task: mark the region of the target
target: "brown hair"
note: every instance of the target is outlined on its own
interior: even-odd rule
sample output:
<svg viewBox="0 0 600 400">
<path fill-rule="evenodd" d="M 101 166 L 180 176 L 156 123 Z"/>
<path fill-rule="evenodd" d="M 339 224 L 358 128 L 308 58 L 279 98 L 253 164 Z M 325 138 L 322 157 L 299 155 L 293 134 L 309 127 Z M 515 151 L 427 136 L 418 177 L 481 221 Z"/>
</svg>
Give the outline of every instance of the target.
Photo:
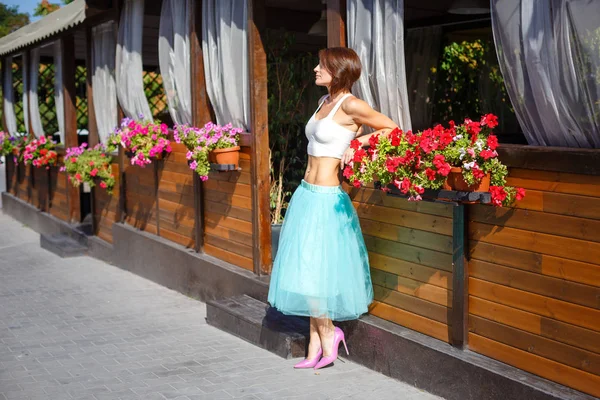
<svg viewBox="0 0 600 400">
<path fill-rule="evenodd" d="M 333 47 L 319 50 L 319 60 L 321 64 L 332 76 L 332 81 L 330 87 L 330 92 L 332 96 L 344 90 L 350 91 L 353 85 L 360 77 L 362 66 L 359 58 L 355 51 L 349 48 L 341 47 Z"/>
</svg>

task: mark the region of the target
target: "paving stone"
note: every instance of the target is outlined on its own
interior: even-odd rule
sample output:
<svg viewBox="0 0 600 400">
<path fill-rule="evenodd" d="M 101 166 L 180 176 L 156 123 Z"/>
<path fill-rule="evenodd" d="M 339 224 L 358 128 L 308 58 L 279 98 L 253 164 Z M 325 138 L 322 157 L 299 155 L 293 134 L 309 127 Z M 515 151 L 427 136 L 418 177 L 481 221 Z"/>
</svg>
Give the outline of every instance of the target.
<svg viewBox="0 0 600 400">
<path fill-rule="evenodd" d="M 439 398 L 347 361 L 340 360 L 332 367 L 319 372 L 294 370 L 291 366 L 299 360 L 286 360 L 206 324 L 206 308 L 204 304 L 95 259 L 85 257 L 61 258 L 40 248 L 38 235 L 0 212 L 0 354 L 0 400 L 76 400 L 80 399 L 103 400 L 143 400 L 300 399 L 312 400 L 345 398 L 372 399 L 434 400 Z"/>
</svg>

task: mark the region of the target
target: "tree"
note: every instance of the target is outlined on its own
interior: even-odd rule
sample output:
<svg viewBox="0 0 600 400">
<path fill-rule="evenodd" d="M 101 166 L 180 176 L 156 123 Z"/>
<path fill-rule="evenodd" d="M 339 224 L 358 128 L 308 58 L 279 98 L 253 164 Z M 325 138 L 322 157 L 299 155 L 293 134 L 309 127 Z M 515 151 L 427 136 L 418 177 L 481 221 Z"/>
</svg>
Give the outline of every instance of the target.
<svg viewBox="0 0 600 400">
<path fill-rule="evenodd" d="M 8 6 L 0 2 L 0 37 L 5 36 L 28 24 L 30 22 L 28 13 L 20 13 L 17 6 Z"/>
<path fill-rule="evenodd" d="M 42 0 L 36 7 L 34 10 L 34 16 L 39 16 L 43 17 L 60 8 L 60 5 L 55 3 L 51 3 L 47 0 Z"/>
</svg>

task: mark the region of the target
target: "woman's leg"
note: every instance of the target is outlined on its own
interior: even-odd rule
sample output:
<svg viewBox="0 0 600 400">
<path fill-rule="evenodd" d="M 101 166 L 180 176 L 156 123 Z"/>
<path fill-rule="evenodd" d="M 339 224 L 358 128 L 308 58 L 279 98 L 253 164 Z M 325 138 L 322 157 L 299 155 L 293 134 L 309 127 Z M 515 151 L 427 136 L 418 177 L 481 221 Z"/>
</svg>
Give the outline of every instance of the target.
<svg viewBox="0 0 600 400">
<path fill-rule="evenodd" d="M 320 340 L 323 351 L 323 356 L 326 357 L 331 356 L 333 348 L 334 330 L 335 328 L 333 324 L 331 319 L 325 318 L 319 318 L 315 319 Z"/>
<path fill-rule="evenodd" d="M 314 359 L 317 355 L 318 352 L 321 348 L 321 342 L 318 329 L 317 323 L 317 319 L 310 317 L 310 340 L 309 344 L 308 349 L 307 359 L 310 360 Z"/>
</svg>

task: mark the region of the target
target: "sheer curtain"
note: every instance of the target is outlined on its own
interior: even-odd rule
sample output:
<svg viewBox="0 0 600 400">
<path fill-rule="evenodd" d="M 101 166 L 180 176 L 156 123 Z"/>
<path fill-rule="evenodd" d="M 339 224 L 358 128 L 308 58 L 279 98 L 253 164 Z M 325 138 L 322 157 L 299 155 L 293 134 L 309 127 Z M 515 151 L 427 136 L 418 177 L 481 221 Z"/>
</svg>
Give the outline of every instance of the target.
<svg viewBox="0 0 600 400">
<path fill-rule="evenodd" d="M 38 86 L 40 63 L 40 47 L 33 49 L 30 53 L 31 57 L 30 64 L 30 76 L 29 99 L 29 111 L 33 132 L 35 136 L 40 137 L 45 135 L 39 108 Z"/>
<path fill-rule="evenodd" d="M 105 144 L 109 136 L 118 123 L 118 108 L 115 79 L 114 75 L 115 69 L 115 52 L 114 23 L 111 21 L 97 26 L 92 28 L 92 66 L 93 70 L 92 77 L 94 109 L 97 123 L 100 142 Z"/>
<path fill-rule="evenodd" d="M 25 131 L 24 133 L 29 134 L 29 93 L 28 95 L 29 87 L 29 59 L 25 52 L 22 57 L 22 80 L 23 84 L 22 101 L 24 121 Z"/>
<path fill-rule="evenodd" d="M 492 26 L 500 65 L 515 112 L 529 144 L 533 145 L 600 148 L 600 82 L 597 78 L 600 74 L 600 21 L 597 17 L 600 13 L 600 1 L 554 0 L 494 0 L 492 4 Z"/>
<path fill-rule="evenodd" d="M 190 0 L 163 0 L 160 20 L 159 43 L 159 60 L 162 79 L 168 102 L 170 115 L 176 124 L 188 124 L 192 122 L 190 42 L 189 38 L 190 26 Z"/>
<path fill-rule="evenodd" d="M 130 118 L 151 121 L 153 117 L 144 90 L 142 54 L 142 45 L 144 21 L 144 0 L 126 0 L 121 14 L 116 52 L 116 88 L 119 102 L 126 116 Z"/>
<path fill-rule="evenodd" d="M 4 69 L 3 91 L 4 95 L 3 104 L 3 109 L 6 123 L 6 127 L 9 133 L 14 136 L 17 132 L 17 125 L 16 116 L 14 110 L 14 100 L 13 75 L 12 71 L 13 59 L 11 56 L 4 59 Z"/>
<path fill-rule="evenodd" d="M 202 42 L 205 65 L 205 75 L 208 94 L 214 109 L 218 125 L 231 122 L 233 126 L 248 130 L 250 126 L 250 111 L 249 78 L 247 24 L 247 0 L 206 0 L 202 2 L 203 34 Z"/>
<path fill-rule="evenodd" d="M 388 116 L 404 130 L 411 130 L 411 125 L 406 80 L 404 53 L 404 0 L 347 0 L 347 18 L 348 46 L 357 52 L 361 60 L 363 68 L 363 73 L 354 88 L 355 94 L 380 112 Z"/>
<path fill-rule="evenodd" d="M 413 129 L 420 130 L 431 127 L 433 122 L 432 118 L 433 106 L 433 81 L 432 68 L 437 67 L 441 49 L 442 28 L 439 26 L 411 29 L 407 31 L 405 47 L 407 85 L 411 119 Z"/>
<path fill-rule="evenodd" d="M 65 125 L 64 104 L 63 81 L 63 75 L 62 64 L 63 60 L 62 49 L 62 42 L 58 40 L 54 42 L 53 48 L 54 56 L 55 75 L 54 94 L 58 124 L 59 129 L 58 133 L 60 137 L 60 143 L 65 143 Z"/>
</svg>

